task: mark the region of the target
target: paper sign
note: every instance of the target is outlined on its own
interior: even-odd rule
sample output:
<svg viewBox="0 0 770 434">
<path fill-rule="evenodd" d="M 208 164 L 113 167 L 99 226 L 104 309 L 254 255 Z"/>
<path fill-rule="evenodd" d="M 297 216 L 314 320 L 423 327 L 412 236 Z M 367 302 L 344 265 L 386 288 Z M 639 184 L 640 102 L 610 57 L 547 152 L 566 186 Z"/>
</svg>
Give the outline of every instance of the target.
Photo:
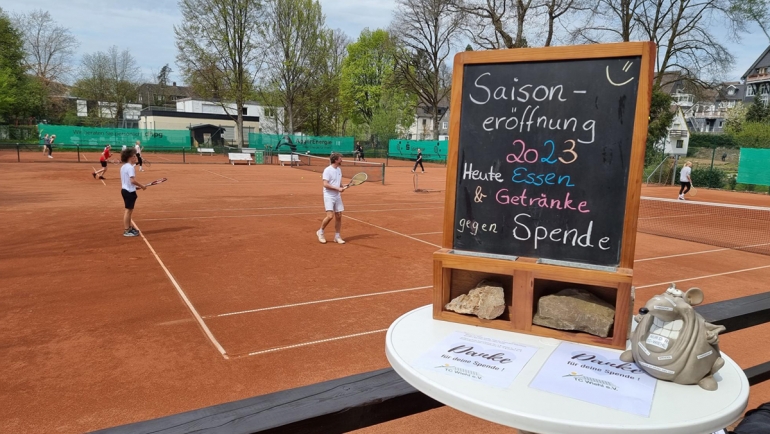
<svg viewBox="0 0 770 434">
<path fill-rule="evenodd" d="M 422 369 L 479 382 L 497 388 L 508 388 L 516 377 L 533 355 L 537 352 L 539 348 L 490 338 L 483 336 L 460 332 L 454 332 L 433 347 L 415 362 L 415 366 Z"/>
<path fill-rule="evenodd" d="M 537 389 L 623 411 L 643 416 L 648 418 L 657 380 L 647 374 L 635 364 L 621 361 L 618 352 L 564 342 L 554 351 L 530 384 L 531 388 Z"/>
</svg>

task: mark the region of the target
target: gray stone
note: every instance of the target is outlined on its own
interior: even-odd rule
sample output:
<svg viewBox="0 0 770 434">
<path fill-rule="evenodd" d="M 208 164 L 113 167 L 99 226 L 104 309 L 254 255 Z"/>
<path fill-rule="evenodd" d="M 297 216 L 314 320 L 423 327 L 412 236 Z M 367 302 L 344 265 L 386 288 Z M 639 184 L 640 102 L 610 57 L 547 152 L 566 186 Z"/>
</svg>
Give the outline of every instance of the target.
<svg viewBox="0 0 770 434">
<path fill-rule="evenodd" d="M 539 299 L 537 312 L 533 318 L 533 323 L 541 326 L 563 330 L 580 331 L 603 337 L 608 337 L 613 325 L 615 312 L 614 307 L 598 298 L 586 290 L 567 288 L 553 295 L 544 296 Z"/>
<path fill-rule="evenodd" d="M 493 319 L 499 317 L 505 310 L 505 303 L 504 294 L 502 286 L 492 282 L 486 281 L 481 281 L 475 288 L 470 290 L 468 294 L 462 294 L 451 301 L 444 307 L 448 310 L 464 314 L 473 314 L 483 319 Z"/>
</svg>

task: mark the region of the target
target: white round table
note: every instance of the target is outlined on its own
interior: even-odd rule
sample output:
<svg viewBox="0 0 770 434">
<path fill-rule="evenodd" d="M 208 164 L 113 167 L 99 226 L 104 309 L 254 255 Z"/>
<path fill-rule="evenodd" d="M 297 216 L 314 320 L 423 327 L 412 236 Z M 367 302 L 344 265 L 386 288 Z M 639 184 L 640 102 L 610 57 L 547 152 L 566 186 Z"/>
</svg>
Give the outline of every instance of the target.
<svg viewBox="0 0 770 434">
<path fill-rule="evenodd" d="M 432 319 L 432 306 L 428 305 L 406 313 L 391 324 L 386 337 L 386 355 L 394 370 L 406 381 L 425 394 L 453 408 L 480 418 L 525 431 L 543 434 L 608 434 L 631 433 L 698 434 L 711 433 L 727 426 L 739 418 L 747 406 L 749 391 L 747 378 L 737 364 L 723 353 L 725 365 L 714 377 L 718 382 L 718 391 L 706 391 L 697 386 L 684 386 L 668 382 L 658 381 L 649 418 L 534 389 L 527 387 L 561 340 L 441 321 Z M 450 334 L 457 331 L 471 333 L 491 338 L 538 347 L 537 351 L 508 389 L 499 389 L 470 381 L 416 368 L 412 365 L 418 358 Z"/>
</svg>

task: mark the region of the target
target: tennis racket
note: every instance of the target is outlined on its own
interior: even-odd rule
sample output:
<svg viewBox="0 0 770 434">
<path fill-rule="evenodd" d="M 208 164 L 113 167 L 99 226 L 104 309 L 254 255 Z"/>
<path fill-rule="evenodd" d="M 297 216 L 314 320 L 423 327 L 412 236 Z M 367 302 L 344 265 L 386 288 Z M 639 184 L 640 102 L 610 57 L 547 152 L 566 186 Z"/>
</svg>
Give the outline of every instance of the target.
<svg viewBox="0 0 770 434">
<path fill-rule="evenodd" d="M 161 178 L 156 180 L 155 180 L 147 184 L 145 184 L 145 187 L 147 187 L 159 184 L 167 181 L 167 178 Z"/>
<path fill-rule="evenodd" d="M 142 165 L 144 166 L 151 167 L 152 163 L 144 157 L 142 157 Z"/>
<path fill-rule="evenodd" d="M 355 174 L 351 179 L 351 181 L 345 186 L 348 187 L 355 186 L 359 185 L 363 183 L 368 179 L 368 175 L 363 172 L 362 172 Z"/>
<path fill-rule="evenodd" d="M 689 192 L 690 196 L 696 196 L 697 194 L 697 189 L 693 186 L 691 186 L 691 188 Z"/>
</svg>

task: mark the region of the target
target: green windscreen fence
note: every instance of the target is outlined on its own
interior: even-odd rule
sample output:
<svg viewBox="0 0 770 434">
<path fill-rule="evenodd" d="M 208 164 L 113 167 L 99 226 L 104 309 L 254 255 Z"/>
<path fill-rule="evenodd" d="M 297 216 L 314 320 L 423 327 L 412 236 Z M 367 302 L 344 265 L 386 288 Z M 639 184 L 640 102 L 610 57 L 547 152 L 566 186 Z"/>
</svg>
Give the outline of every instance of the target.
<svg viewBox="0 0 770 434">
<path fill-rule="evenodd" d="M 448 141 L 427 141 L 390 139 L 388 149 L 389 158 L 399 158 L 407 160 L 415 160 L 417 153 L 417 149 L 421 150 L 424 161 L 436 161 L 445 162 L 447 157 L 448 147 Z"/>
<path fill-rule="evenodd" d="M 182 130 L 152 130 L 71 126 L 66 126 L 39 124 L 38 128 L 42 144 L 42 137 L 46 134 L 56 136 L 54 146 L 60 148 L 83 146 L 104 147 L 107 143 L 114 147 L 133 146 L 136 140 L 140 140 L 143 148 L 147 150 L 178 149 L 185 148 L 190 149 L 191 145 L 190 131 L 186 129 Z"/>
<path fill-rule="evenodd" d="M 744 184 L 766 185 L 770 185 L 770 149 L 741 148 L 738 170 L 737 182 Z"/>
<path fill-rule="evenodd" d="M 257 133 L 249 133 L 249 147 L 257 149 L 263 149 L 280 153 L 309 153 L 315 155 L 327 156 L 334 152 L 349 154 L 354 151 L 354 137 L 348 137 L 313 136 L 301 135 L 288 135 Z"/>
</svg>

